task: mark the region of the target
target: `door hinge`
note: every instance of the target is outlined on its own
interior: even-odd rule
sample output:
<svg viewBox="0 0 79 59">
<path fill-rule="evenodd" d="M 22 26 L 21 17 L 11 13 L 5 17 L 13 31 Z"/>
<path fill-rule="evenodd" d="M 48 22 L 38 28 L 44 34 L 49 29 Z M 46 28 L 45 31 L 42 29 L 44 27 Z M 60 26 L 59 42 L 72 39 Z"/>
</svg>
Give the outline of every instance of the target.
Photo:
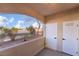
<svg viewBox="0 0 79 59">
<path fill-rule="evenodd" d="M 77 26 L 78 28 L 78 23 Z"/>
<path fill-rule="evenodd" d="M 78 51 L 75 53 L 78 54 Z"/>
</svg>

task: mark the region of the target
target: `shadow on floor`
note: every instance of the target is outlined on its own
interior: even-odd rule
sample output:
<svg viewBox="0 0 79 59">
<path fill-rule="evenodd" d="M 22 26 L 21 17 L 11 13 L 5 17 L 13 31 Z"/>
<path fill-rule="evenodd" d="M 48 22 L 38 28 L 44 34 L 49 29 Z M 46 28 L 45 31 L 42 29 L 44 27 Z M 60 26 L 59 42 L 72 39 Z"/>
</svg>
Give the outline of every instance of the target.
<svg viewBox="0 0 79 59">
<path fill-rule="evenodd" d="M 46 48 L 44 49 L 35 56 L 71 56 L 71 55 L 61 52 L 56 51 Z"/>
</svg>

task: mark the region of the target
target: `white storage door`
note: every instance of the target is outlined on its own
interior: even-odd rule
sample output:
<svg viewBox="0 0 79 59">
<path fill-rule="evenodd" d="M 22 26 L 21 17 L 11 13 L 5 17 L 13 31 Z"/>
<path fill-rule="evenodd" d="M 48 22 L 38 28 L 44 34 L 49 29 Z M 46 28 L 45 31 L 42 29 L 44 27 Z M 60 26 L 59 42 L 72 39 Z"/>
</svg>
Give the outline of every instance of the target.
<svg viewBox="0 0 79 59">
<path fill-rule="evenodd" d="M 53 23 L 49 24 L 46 24 L 46 47 L 48 47 L 48 48 L 56 50 L 57 48 L 57 23 Z"/>
<path fill-rule="evenodd" d="M 78 36 L 77 33 L 78 35 L 77 25 L 74 21 L 67 21 L 63 23 L 63 51 L 66 53 L 73 55 L 77 55 L 78 53 L 78 43 L 77 40 L 78 42 L 77 37 Z"/>
</svg>

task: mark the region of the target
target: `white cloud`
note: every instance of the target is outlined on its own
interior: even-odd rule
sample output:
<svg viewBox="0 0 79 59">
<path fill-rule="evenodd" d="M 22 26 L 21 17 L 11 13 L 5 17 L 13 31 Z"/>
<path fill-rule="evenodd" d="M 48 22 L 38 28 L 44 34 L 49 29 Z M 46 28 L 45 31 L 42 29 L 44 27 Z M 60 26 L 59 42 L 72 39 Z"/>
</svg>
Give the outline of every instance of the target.
<svg viewBox="0 0 79 59">
<path fill-rule="evenodd" d="M 22 21 L 18 21 L 19 24 L 21 24 L 25 21 L 20 20 Z"/>
<path fill-rule="evenodd" d="M 7 24 L 5 22 L 9 20 L 5 17 L 4 16 L 0 16 L 0 26 L 5 26 Z"/>
<path fill-rule="evenodd" d="M 9 22 L 13 22 L 14 21 L 14 17 L 11 17 L 9 20 Z"/>
<path fill-rule="evenodd" d="M 5 27 L 11 24 L 8 23 L 12 23 L 14 20 L 14 18 L 12 16 L 9 20 L 7 17 L 1 16 L 0 17 L 0 26 L 5 26 Z"/>
<path fill-rule="evenodd" d="M 18 24 L 14 27 L 16 28 L 20 28 L 20 25 Z"/>
<path fill-rule="evenodd" d="M 33 23 L 33 25 L 34 27 L 38 27 L 39 26 L 37 22 Z"/>
<path fill-rule="evenodd" d="M 2 22 L 0 22 L 0 26 L 3 26 L 5 24 Z"/>
<path fill-rule="evenodd" d="M 15 27 L 18 28 L 25 28 L 21 25 L 24 24 L 24 21 L 21 20 L 20 22 L 19 20 Z"/>
<path fill-rule="evenodd" d="M 33 27 L 38 27 L 39 25 L 36 21 L 34 24 L 33 22 Z M 41 24 L 40 22 L 40 28 L 44 27 L 43 26 L 42 22 Z"/>
<path fill-rule="evenodd" d="M 2 16 L 0 16 L 0 22 L 4 22 L 9 20 L 5 17 L 3 16 Z"/>
</svg>

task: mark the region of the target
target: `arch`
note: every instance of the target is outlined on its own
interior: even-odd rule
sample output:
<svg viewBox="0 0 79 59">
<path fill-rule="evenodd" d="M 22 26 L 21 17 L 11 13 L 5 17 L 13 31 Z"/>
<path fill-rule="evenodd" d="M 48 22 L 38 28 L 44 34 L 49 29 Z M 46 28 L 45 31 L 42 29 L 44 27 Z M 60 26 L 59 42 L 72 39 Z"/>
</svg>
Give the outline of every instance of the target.
<svg viewBox="0 0 79 59">
<path fill-rule="evenodd" d="M 0 14 L 0 21 L 2 21 L 0 22 L 0 28 L 1 28 L 1 36 L 3 32 L 4 34 L 7 33 L 7 35 L 4 36 L 7 36 L 8 35 L 10 39 L 7 40 L 7 39 L 4 39 L 3 41 L 10 41 L 12 39 L 12 41 L 15 40 L 15 37 L 17 37 L 14 35 L 14 36 L 9 36 L 8 34 L 10 33 L 11 34 L 12 33 L 18 34 L 19 32 L 21 35 L 22 33 L 30 33 L 30 31 L 27 30 L 31 27 L 32 28 L 32 31 L 34 29 L 34 31 L 36 31 L 37 30 L 38 26 L 40 26 L 40 28 L 39 29 L 42 29 L 43 28 L 43 25 L 36 24 L 34 27 L 33 24 L 38 23 L 38 21 L 40 22 L 40 24 L 42 24 L 41 21 L 37 20 L 36 18 L 27 15 L 27 16 L 23 14 L 7 14 L 7 13 L 2 13 Z M 44 33 L 42 32 L 43 30 L 41 31 L 41 33 Z M 35 32 L 35 34 L 39 32 Z M 10 33 L 10 32 L 12 32 Z M 37 27 L 36 26 L 37 26 Z M 42 27 L 41 26 L 42 26 Z M 7 31 L 7 32 L 6 32 Z M 13 38 L 12 38 L 13 37 Z"/>
<path fill-rule="evenodd" d="M 0 8 L 0 13 L 11 13 L 15 14 L 15 13 L 29 15 L 27 16 L 31 16 L 35 18 L 36 18 L 44 23 L 44 16 L 41 15 L 30 9 L 24 9 L 18 8 L 20 9 L 17 8 L 13 9 L 15 8 L 10 8 L 4 7 L 6 8 Z"/>
</svg>

